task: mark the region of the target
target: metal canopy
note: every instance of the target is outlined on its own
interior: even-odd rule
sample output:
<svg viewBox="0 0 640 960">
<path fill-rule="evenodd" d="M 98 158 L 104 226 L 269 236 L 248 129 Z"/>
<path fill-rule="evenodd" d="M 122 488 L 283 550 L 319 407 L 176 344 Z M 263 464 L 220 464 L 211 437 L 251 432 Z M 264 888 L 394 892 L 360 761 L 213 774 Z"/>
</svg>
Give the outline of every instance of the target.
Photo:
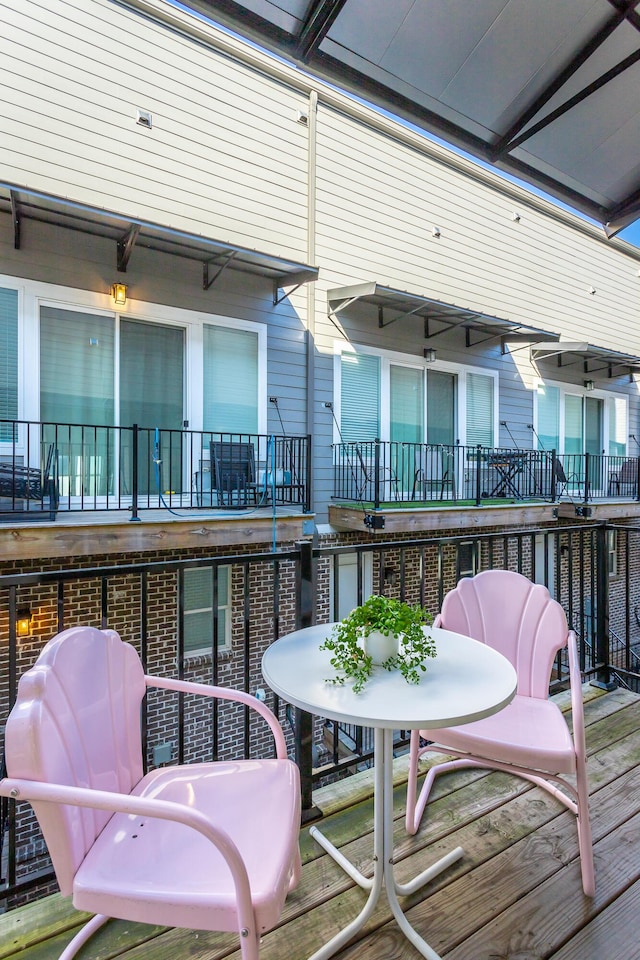
<svg viewBox="0 0 640 960">
<path fill-rule="evenodd" d="M 395 113 L 551 195 L 604 224 L 611 236 L 640 216 L 640 15 L 637 11 L 640 0 L 191 0 L 190 5 L 241 34 L 306 67 L 309 71 Z"/>
<path fill-rule="evenodd" d="M 235 246 L 209 238 L 176 230 L 156 224 L 127 218 L 118 214 L 5 184 L 0 184 L 0 212 L 11 215 L 14 247 L 20 250 L 22 221 L 30 220 L 62 227 L 82 233 L 114 240 L 117 271 L 126 272 L 130 260 L 138 247 L 201 262 L 203 266 L 203 288 L 208 289 L 226 268 L 267 277 L 273 281 L 274 303 L 280 303 L 288 293 L 302 284 L 317 279 L 318 268 L 256 251 Z"/>
<path fill-rule="evenodd" d="M 607 378 L 613 378 L 628 375 L 631 381 L 635 372 L 640 372 L 640 358 L 632 355 L 585 343 L 561 341 L 546 343 L 541 342 L 531 346 L 531 358 L 539 362 L 546 360 L 555 360 L 558 367 L 565 367 L 581 363 L 583 375 L 589 376 L 606 371 Z"/>
<path fill-rule="evenodd" d="M 357 302 L 372 304 L 377 307 L 379 327 L 385 327 L 394 322 L 411 317 L 424 318 L 424 340 L 430 340 L 454 328 L 464 329 L 467 348 L 492 339 L 500 339 L 503 344 L 507 341 L 517 340 L 538 341 L 558 337 L 559 334 L 493 316 L 468 308 L 446 303 L 420 295 L 397 290 L 380 285 L 375 280 L 355 285 L 327 290 L 328 314 L 335 316 Z"/>
</svg>

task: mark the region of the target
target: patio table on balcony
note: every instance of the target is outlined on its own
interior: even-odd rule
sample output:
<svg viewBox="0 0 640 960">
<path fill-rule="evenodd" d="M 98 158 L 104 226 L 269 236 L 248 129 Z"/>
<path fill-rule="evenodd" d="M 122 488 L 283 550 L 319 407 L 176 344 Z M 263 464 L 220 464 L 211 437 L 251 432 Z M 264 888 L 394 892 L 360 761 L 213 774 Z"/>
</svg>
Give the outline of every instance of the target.
<svg viewBox="0 0 640 960">
<path fill-rule="evenodd" d="M 397 670 L 389 671 L 377 666 L 361 694 L 354 694 L 351 683 L 337 686 L 326 681 L 334 675 L 329 652 L 319 649 L 333 625 L 323 624 L 297 631 L 278 640 L 263 655 L 262 670 L 266 682 L 281 697 L 295 706 L 330 719 L 374 728 L 374 877 L 367 878 L 314 826 L 309 832 L 361 888 L 370 893 L 359 915 L 314 954 L 311 960 L 327 960 L 361 929 L 373 912 L 384 887 L 392 913 L 405 936 L 427 960 L 439 960 L 438 955 L 409 923 L 397 899 L 411 894 L 463 855 L 459 846 L 407 883 L 396 882 L 393 867 L 393 730 L 447 727 L 480 719 L 495 713 L 510 702 L 516 692 L 516 674 L 510 663 L 496 651 L 465 636 L 441 629 L 430 628 L 436 643 L 437 657 L 427 662 L 427 670 L 417 685 L 408 684 Z"/>
</svg>

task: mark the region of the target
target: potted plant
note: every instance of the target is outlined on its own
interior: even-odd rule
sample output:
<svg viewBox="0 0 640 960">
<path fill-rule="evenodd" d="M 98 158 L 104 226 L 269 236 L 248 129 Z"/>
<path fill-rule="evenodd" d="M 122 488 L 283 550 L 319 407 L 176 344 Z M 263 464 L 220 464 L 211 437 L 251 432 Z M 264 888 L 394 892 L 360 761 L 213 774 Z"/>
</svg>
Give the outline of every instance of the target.
<svg viewBox="0 0 640 960">
<path fill-rule="evenodd" d="M 330 635 L 320 647 L 331 652 L 331 665 L 337 670 L 337 676 L 327 681 L 341 685 L 347 680 L 353 680 L 353 692 L 359 693 L 370 676 L 374 665 L 379 664 L 388 670 L 398 669 L 409 683 L 418 683 L 422 672 L 426 670 L 425 659 L 436 656 L 435 643 L 430 633 L 422 628 L 433 623 L 433 617 L 428 611 L 419 605 L 412 606 L 403 601 L 379 595 L 372 595 L 361 605 L 357 607 L 344 619 L 335 625 Z"/>
</svg>

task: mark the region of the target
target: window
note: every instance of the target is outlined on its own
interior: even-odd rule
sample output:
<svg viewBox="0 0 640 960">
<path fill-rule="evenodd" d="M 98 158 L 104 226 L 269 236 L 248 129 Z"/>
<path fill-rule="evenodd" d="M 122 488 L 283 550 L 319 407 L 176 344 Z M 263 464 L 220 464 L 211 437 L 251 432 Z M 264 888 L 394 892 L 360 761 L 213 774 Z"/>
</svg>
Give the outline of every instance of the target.
<svg viewBox="0 0 640 960">
<path fill-rule="evenodd" d="M 494 446 L 495 437 L 498 381 L 497 376 L 450 364 L 442 364 L 443 369 L 436 370 L 413 357 L 382 352 L 361 352 L 352 348 L 339 349 L 335 372 L 340 411 L 340 441 L 364 443 L 379 439 L 396 443 L 454 444 L 459 439 L 471 445 Z M 458 403 L 459 392 L 463 400 Z"/>
<path fill-rule="evenodd" d="M 203 429 L 208 430 L 237 433 L 258 433 L 258 368 L 259 346 L 257 333 L 205 324 L 203 333 L 204 401 Z"/>
<path fill-rule="evenodd" d="M 345 442 L 361 442 L 370 441 L 380 438 L 380 357 L 358 353 L 344 352 L 341 357 L 341 439 Z"/>
<path fill-rule="evenodd" d="M 541 382 L 537 388 L 537 432 L 540 449 L 559 452 L 560 428 L 559 423 L 560 401 L 560 390 L 556 387 Z"/>
<path fill-rule="evenodd" d="M 18 290 L 0 288 L 0 419 L 16 420 L 18 417 Z M 12 428 L 7 424 L 0 424 L 0 441 L 10 441 L 14 440 Z"/>
<path fill-rule="evenodd" d="M 535 395 L 536 423 L 535 427 L 539 449 L 550 451 L 555 449 L 558 454 L 579 456 L 588 453 L 599 456 L 605 453 L 616 456 L 625 456 L 627 452 L 628 414 L 628 397 L 618 395 L 581 393 L 575 385 L 556 385 L 540 382 L 537 386 Z"/>
<path fill-rule="evenodd" d="M 476 541 L 462 541 L 457 545 L 456 566 L 456 572 L 458 580 L 464 577 L 470 577 L 475 576 L 479 569 L 479 543 Z"/>
<path fill-rule="evenodd" d="M 607 534 L 608 568 L 609 576 L 614 578 L 618 572 L 618 530 L 609 530 Z"/>
<path fill-rule="evenodd" d="M 215 619 L 214 614 L 214 589 L 217 585 L 217 627 L 218 651 L 228 651 L 231 646 L 231 566 L 201 567 L 185 569 L 182 574 L 183 580 L 183 647 L 185 655 L 210 654 L 213 648 Z"/>
<path fill-rule="evenodd" d="M 494 379 L 484 374 L 472 373 L 467 373 L 466 423 L 466 444 L 471 445 L 480 445 L 491 448 L 494 444 Z"/>
</svg>

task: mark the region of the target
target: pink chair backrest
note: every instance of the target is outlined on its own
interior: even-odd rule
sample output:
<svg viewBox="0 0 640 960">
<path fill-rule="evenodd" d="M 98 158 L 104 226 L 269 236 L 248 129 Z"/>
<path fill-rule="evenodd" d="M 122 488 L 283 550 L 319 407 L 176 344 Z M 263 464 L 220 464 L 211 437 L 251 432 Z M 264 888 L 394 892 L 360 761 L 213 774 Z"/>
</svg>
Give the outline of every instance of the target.
<svg viewBox="0 0 640 960">
<path fill-rule="evenodd" d="M 5 735 L 7 771 L 10 777 L 113 791 L 128 794 L 143 775 L 142 760 L 140 706 L 146 687 L 141 663 L 134 647 L 121 641 L 116 632 L 89 627 L 75 627 L 62 632 L 46 644 L 34 666 L 20 678 L 16 702 L 7 722 Z M 33 803 L 34 808 L 52 859 L 61 892 L 69 896 L 76 870 L 111 814 L 105 811 L 48 803 Z"/>
<path fill-rule="evenodd" d="M 560 604 L 551 597 L 546 587 L 531 581 L 518 573 L 502 570 L 490 570 L 460 581 L 455 589 L 445 596 L 441 613 L 441 625 L 447 629 L 470 636 L 492 647 L 507 657 L 516 670 L 518 678 L 518 694 L 547 699 L 553 660 L 558 651 L 567 644 L 568 630 L 566 616 Z"/>
</svg>

